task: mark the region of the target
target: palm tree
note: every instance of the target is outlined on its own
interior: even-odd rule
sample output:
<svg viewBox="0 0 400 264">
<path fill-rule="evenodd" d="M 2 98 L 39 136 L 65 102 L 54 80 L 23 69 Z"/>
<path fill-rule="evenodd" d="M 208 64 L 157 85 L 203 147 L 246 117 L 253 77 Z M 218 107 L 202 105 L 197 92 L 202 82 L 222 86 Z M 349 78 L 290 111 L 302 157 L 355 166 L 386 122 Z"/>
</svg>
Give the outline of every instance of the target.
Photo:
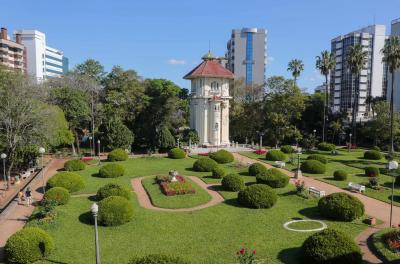
<svg viewBox="0 0 400 264">
<path fill-rule="evenodd" d="M 288 71 L 290 71 L 291 72 L 294 79 L 294 82 L 297 87 L 297 79 L 300 75 L 301 73 L 304 69 L 304 65 L 302 61 L 303 60 L 296 59 L 292 59 L 288 64 L 287 72 Z"/>
<path fill-rule="evenodd" d="M 342 130 L 342 125 L 340 121 L 341 120 L 336 120 L 338 121 L 332 121 L 330 124 L 330 128 L 331 128 L 333 133 L 332 138 L 332 143 L 334 143 L 335 136 L 341 132 Z"/>
<path fill-rule="evenodd" d="M 353 141 L 356 142 L 356 109 L 358 109 L 358 105 L 359 85 L 356 90 L 356 81 L 360 82 L 359 81 L 361 72 L 367 63 L 368 56 L 368 52 L 362 49 L 364 48 L 359 44 L 349 47 L 347 59 L 347 63 L 351 73 L 352 77 L 351 81 L 352 81 L 351 97 L 352 99 L 352 127 Z M 354 88 L 354 98 L 353 95 L 353 86 Z"/>
<path fill-rule="evenodd" d="M 324 105 L 323 126 L 322 136 L 323 142 L 325 142 L 326 130 L 326 117 L 327 113 L 328 97 L 328 77 L 330 74 L 333 69 L 334 71 L 335 65 L 335 55 L 325 50 L 325 51 L 321 52 L 321 55 L 316 57 L 316 68 L 320 71 L 321 75 L 325 75 L 325 90 Z"/>
</svg>

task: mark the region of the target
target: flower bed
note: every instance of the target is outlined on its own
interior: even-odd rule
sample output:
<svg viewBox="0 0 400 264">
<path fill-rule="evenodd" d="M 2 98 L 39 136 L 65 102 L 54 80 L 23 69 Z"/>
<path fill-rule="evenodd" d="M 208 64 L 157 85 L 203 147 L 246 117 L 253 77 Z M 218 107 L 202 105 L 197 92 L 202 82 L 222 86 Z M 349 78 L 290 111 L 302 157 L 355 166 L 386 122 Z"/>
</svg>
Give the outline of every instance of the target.
<svg viewBox="0 0 400 264">
<path fill-rule="evenodd" d="M 265 153 L 268 152 L 264 149 L 259 149 L 253 152 L 256 154 L 261 155 L 267 154 Z"/>
<path fill-rule="evenodd" d="M 387 233 L 383 235 L 383 239 L 386 244 L 392 252 L 399 254 L 400 252 L 400 231 L 398 230 L 394 230 L 392 231 Z"/>
<path fill-rule="evenodd" d="M 199 156 L 209 156 L 209 153 L 198 153 Z"/>
<path fill-rule="evenodd" d="M 190 183 L 186 181 L 186 179 L 182 176 L 177 176 L 175 177 L 177 181 L 171 181 L 171 177 L 169 176 L 158 176 L 157 175 L 156 180 L 162 190 L 163 193 L 167 196 L 181 195 L 188 194 L 194 194 L 195 190 Z"/>
<path fill-rule="evenodd" d="M 85 162 L 91 161 L 95 159 L 92 157 L 82 157 L 81 160 Z"/>
</svg>

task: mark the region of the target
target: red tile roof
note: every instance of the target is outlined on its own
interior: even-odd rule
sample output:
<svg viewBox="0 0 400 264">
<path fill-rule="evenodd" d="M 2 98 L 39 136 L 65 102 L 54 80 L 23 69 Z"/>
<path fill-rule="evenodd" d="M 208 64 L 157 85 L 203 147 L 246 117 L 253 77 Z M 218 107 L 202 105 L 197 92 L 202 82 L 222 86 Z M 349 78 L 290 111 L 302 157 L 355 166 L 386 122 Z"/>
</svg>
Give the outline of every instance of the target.
<svg viewBox="0 0 400 264">
<path fill-rule="evenodd" d="M 191 79 L 197 77 L 211 77 L 228 78 L 232 79 L 234 78 L 234 74 L 230 71 L 221 65 L 216 59 L 212 58 L 203 58 L 203 62 L 197 66 L 191 71 L 182 78 L 187 79 Z"/>
</svg>

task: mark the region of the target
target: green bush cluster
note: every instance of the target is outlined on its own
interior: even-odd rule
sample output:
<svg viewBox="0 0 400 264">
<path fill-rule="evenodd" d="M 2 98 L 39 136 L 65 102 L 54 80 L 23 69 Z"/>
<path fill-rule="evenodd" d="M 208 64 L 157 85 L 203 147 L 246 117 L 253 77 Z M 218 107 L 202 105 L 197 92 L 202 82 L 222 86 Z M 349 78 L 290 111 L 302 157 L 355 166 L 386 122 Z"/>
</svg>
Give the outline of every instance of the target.
<svg viewBox="0 0 400 264">
<path fill-rule="evenodd" d="M 226 176 L 227 172 L 224 167 L 218 166 L 217 166 L 212 169 L 212 174 L 213 178 L 221 179 L 222 178 Z"/>
<path fill-rule="evenodd" d="M 44 199 L 48 201 L 53 201 L 57 203 L 57 205 L 63 205 L 67 204 L 70 198 L 70 194 L 68 190 L 66 188 L 60 187 L 53 187 L 46 192 L 44 196 Z"/>
<path fill-rule="evenodd" d="M 147 256 L 141 257 L 136 257 L 130 260 L 128 264 L 188 264 L 190 263 L 186 261 L 179 257 L 172 256 L 161 254 L 152 254 Z"/>
<path fill-rule="evenodd" d="M 98 200 L 102 200 L 111 196 L 118 196 L 123 197 L 129 200 L 131 196 L 129 189 L 125 188 L 120 185 L 114 183 L 110 183 L 108 184 L 107 184 L 98 189 L 96 196 Z"/>
<path fill-rule="evenodd" d="M 349 222 L 354 220 L 363 216 L 365 211 L 363 203 L 357 198 L 346 193 L 334 193 L 324 197 L 319 200 L 318 207 L 321 214 L 325 217 L 336 220 Z"/>
<path fill-rule="evenodd" d="M 381 149 L 381 148 L 377 146 L 373 146 L 371 149 L 372 150 L 379 151 L 380 153 Z"/>
<path fill-rule="evenodd" d="M 287 186 L 289 182 L 289 177 L 278 169 L 274 168 L 272 168 L 264 172 L 262 172 L 256 175 L 257 183 L 263 184 L 267 184 L 269 186 L 273 188 L 282 188 Z"/>
<path fill-rule="evenodd" d="M 122 165 L 115 163 L 109 163 L 100 168 L 99 173 L 98 175 L 103 178 L 114 178 L 119 177 L 124 175 L 125 171 L 124 167 Z"/>
<path fill-rule="evenodd" d="M 234 158 L 232 154 L 228 151 L 222 149 L 212 153 L 210 153 L 209 157 L 214 160 L 218 163 L 222 164 L 229 163 L 234 161 Z"/>
<path fill-rule="evenodd" d="M 107 226 L 116 226 L 121 225 L 132 220 L 134 215 L 134 210 L 133 206 L 131 202 L 125 198 L 120 196 L 111 196 L 104 199 L 99 202 L 99 210 L 98 219 L 101 224 Z"/>
<path fill-rule="evenodd" d="M 333 176 L 334 176 L 334 180 L 339 181 L 345 181 L 347 179 L 348 175 L 348 173 L 346 171 L 342 170 L 335 170 Z"/>
<path fill-rule="evenodd" d="M 317 150 L 326 151 L 334 151 L 336 148 L 337 147 L 333 144 L 325 142 L 320 142 L 322 143 L 319 143 L 317 147 L 319 149 Z"/>
<path fill-rule="evenodd" d="M 292 146 L 288 145 L 283 145 L 280 149 L 283 153 L 290 154 L 294 152 L 294 150 Z"/>
<path fill-rule="evenodd" d="M 67 189 L 70 193 L 78 191 L 84 188 L 85 184 L 83 179 L 80 175 L 70 172 L 59 172 L 48 180 L 47 184 L 47 188 L 60 187 Z"/>
<path fill-rule="evenodd" d="M 51 236 L 47 234 L 44 230 L 36 227 L 27 227 L 13 234 L 7 241 L 4 249 L 5 253 L 5 257 L 8 263 L 17 264 L 26 264 L 35 262 L 44 258 L 48 256 L 50 252 L 54 249 L 54 242 Z"/>
<path fill-rule="evenodd" d="M 369 167 L 365 167 L 365 176 L 370 177 L 378 177 L 380 175 L 380 171 L 378 167 L 368 166 Z"/>
<path fill-rule="evenodd" d="M 317 160 L 305 160 L 301 165 L 301 170 L 306 173 L 315 174 L 320 174 L 325 173 L 326 169 L 326 165 Z"/>
<path fill-rule="evenodd" d="M 183 159 L 187 156 L 186 155 L 185 151 L 179 148 L 175 148 L 171 149 L 168 153 L 168 157 L 172 159 Z"/>
<path fill-rule="evenodd" d="M 374 150 L 369 150 L 365 152 L 364 153 L 364 159 L 373 160 L 379 160 L 383 158 L 383 156 L 381 152 Z"/>
<path fill-rule="evenodd" d="M 396 176 L 398 177 L 395 177 L 395 184 L 398 186 L 400 186 L 400 176 Z"/>
<path fill-rule="evenodd" d="M 128 154 L 124 149 L 118 148 L 113 150 L 108 154 L 108 161 L 124 161 L 128 159 Z"/>
<path fill-rule="evenodd" d="M 302 263 L 307 264 L 311 263 L 338 264 L 358 264 L 362 263 L 362 256 L 360 248 L 353 240 L 353 239 L 347 236 L 343 233 L 332 229 L 326 229 L 308 237 L 304 242 L 301 249 L 302 253 Z"/>
<path fill-rule="evenodd" d="M 217 166 L 218 165 L 217 162 L 212 159 L 208 158 L 201 158 L 197 160 L 196 160 L 193 165 L 193 169 L 196 171 L 203 172 L 211 172 L 213 168 Z"/>
<path fill-rule="evenodd" d="M 245 186 L 244 181 L 238 174 L 229 174 L 223 178 L 221 183 L 224 190 L 228 191 L 232 191 L 234 192 L 242 190 Z"/>
<path fill-rule="evenodd" d="M 307 159 L 308 160 L 317 160 L 324 164 L 327 164 L 328 162 L 327 158 L 325 156 L 318 154 L 312 154 L 308 156 Z"/>
<path fill-rule="evenodd" d="M 266 154 L 266 160 L 273 161 L 285 161 L 286 159 L 286 155 L 280 150 L 269 150 Z"/>
<path fill-rule="evenodd" d="M 84 162 L 83 161 L 78 159 L 73 159 L 75 160 L 70 160 L 64 163 L 64 169 L 67 171 L 79 171 L 84 170 L 86 166 Z"/>
<path fill-rule="evenodd" d="M 267 170 L 267 169 L 263 164 L 259 163 L 254 163 L 250 165 L 248 171 L 250 176 L 255 176 L 260 173 L 266 172 Z"/>
<path fill-rule="evenodd" d="M 261 184 L 253 184 L 240 191 L 238 194 L 238 202 L 242 205 L 251 208 L 271 208 L 277 201 L 277 196 L 275 192 L 268 186 Z"/>
</svg>

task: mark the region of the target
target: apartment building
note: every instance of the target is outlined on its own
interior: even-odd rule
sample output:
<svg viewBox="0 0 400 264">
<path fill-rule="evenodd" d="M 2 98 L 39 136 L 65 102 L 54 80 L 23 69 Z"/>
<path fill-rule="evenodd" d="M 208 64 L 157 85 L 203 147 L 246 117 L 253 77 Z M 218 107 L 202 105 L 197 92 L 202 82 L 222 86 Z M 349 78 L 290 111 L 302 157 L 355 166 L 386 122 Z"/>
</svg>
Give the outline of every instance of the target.
<svg viewBox="0 0 400 264">
<path fill-rule="evenodd" d="M 394 108 L 396 111 L 400 111 L 400 89 L 399 91 L 400 85 L 400 70 L 395 71 L 394 86 Z M 391 22 L 391 35 L 396 36 L 400 36 L 400 18 L 396 19 Z M 391 93 L 392 85 L 391 87 L 392 80 L 392 76 L 389 72 L 388 75 L 388 81 L 387 92 L 386 97 L 389 102 L 391 98 Z"/>
<path fill-rule="evenodd" d="M 9 38 L 7 28 L 1 28 L 0 35 L 0 65 L 3 65 L 11 69 L 14 69 L 26 73 L 26 50 L 24 46 L 21 41 L 21 35 L 17 34 L 15 42 Z"/>
</svg>

